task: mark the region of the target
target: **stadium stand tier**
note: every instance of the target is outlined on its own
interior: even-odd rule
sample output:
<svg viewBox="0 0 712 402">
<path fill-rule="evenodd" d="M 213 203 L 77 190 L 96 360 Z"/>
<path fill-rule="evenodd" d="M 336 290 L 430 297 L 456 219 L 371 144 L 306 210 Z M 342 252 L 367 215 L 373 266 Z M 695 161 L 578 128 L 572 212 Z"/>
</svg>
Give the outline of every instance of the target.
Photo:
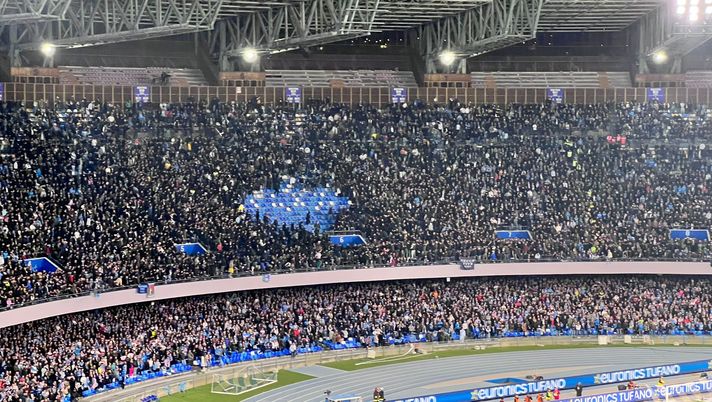
<svg viewBox="0 0 712 402">
<path fill-rule="evenodd" d="M 685 85 L 689 87 L 702 88 L 712 88 L 712 71 L 690 71 L 685 74 Z"/>
<path fill-rule="evenodd" d="M 0 330 L 0 399 L 12 402 L 34 400 L 68 401 L 143 381 L 200 368 L 321 351 L 411 343 L 501 337 L 619 334 L 711 335 L 712 281 L 700 278 L 599 276 L 566 278 L 558 277 L 517 278 L 441 281 L 412 281 L 311 287 L 307 293 L 301 288 L 243 292 L 128 306 L 53 318 Z"/>
<path fill-rule="evenodd" d="M 206 86 L 207 82 L 199 69 L 190 69 L 151 67 L 143 68 L 109 67 L 60 66 L 59 71 L 59 83 L 73 85 L 131 86 L 136 85 L 150 85 L 160 83 L 161 74 L 166 72 L 170 77 L 167 84 L 173 86 Z"/>
<path fill-rule="evenodd" d="M 580 72 L 567 71 L 563 72 L 471 72 L 471 82 L 473 87 L 504 88 L 611 88 L 615 87 L 624 88 L 631 86 L 630 75 L 626 72 Z"/>
<path fill-rule="evenodd" d="M 585 105 L 553 104 L 468 106 L 453 100 L 448 103 L 353 107 L 317 102 L 302 107 L 210 102 L 173 104 L 150 110 L 134 104 L 112 105 L 87 101 L 61 103 L 52 108 L 4 103 L 0 114 L 4 150 L 0 166 L 2 214 L 0 225 L 0 306 L 7 308 L 59 296 L 138 284 L 147 281 L 167 281 L 345 266 L 428 264 L 466 257 L 485 262 L 560 260 L 703 260 L 709 258 L 711 148 L 702 146 L 712 138 L 709 110 L 695 105 L 640 103 Z M 272 194 L 286 184 L 305 191 L 303 199 L 278 200 L 263 213 L 256 207 L 255 194 Z M 326 230 L 313 230 L 317 221 L 338 232 L 361 234 L 367 243 L 353 248 L 331 244 Z M 530 240 L 514 240 L 494 235 L 500 230 L 520 229 L 532 234 Z M 195 255 L 176 244 L 199 243 L 207 252 Z M 679 237 L 671 238 L 671 229 L 681 229 Z"/>
<path fill-rule="evenodd" d="M 292 87 L 296 86 L 323 87 L 335 86 L 354 87 L 388 87 L 392 86 L 411 87 L 418 87 L 413 72 L 407 71 L 383 70 L 267 70 L 265 73 L 266 80 L 265 85 L 269 87 Z"/>
</svg>

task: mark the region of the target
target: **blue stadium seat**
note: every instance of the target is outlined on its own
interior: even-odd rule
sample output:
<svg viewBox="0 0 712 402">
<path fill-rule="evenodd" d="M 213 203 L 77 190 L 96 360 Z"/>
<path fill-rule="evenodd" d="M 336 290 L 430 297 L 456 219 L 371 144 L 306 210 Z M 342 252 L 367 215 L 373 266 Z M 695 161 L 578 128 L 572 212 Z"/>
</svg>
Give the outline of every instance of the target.
<svg viewBox="0 0 712 402">
<path fill-rule="evenodd" d="M 245 209 L 249 215 L 255 216 L 258 210 L 262 219 L 265 215 L 281 224 L 303 224 L 306 231 L 315 231 L 314 222 L 318 222 L 321 230 L 326 231 L 331 229 L 339 212 L 349 207 L 349 198 L 337 196 L 332 188 L 320 187 L 309 191 L 297 185 L 292 185 L 288 183 L 282 183 L 278 193 L 271 189 L 264 189 L 254 192 L 245 199 Z M 310 213 L 311 224 L 306 224 L 306 217 Z M 330 208 L 334 214 L 328 213 Z"/>
</svg>

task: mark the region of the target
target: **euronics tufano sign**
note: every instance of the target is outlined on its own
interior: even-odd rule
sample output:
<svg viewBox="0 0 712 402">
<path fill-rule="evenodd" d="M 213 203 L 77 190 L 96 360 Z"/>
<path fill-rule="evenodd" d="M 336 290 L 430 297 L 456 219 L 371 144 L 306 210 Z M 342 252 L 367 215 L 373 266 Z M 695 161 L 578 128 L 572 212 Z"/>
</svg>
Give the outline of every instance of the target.
<svg viewBox="0 0 712 402">
<path fill-rule="evenodd" d="M 712 380 L 705 380 L 696 382 L 646 388 L 637 388 L 631 390 L 566 399 L 559 402 L 635 402 L 648 401 L 658 399 L 663 399 L 696 394 L 712 392 Z"/>
<path fill-rule="evenodd" d="M 561 390 L 574 388 L 579 382 L 584 386 L 591 386 L 627 382 L 631 380 L 641 380 L 707 371 L 712 369 L 712 360 L 702 360 L 677 364 L 663 365 L 592 374 L 588 375 L 565 377 L 524 383 L 458 391 L 441 394 L 422 396 L 399 400 L 394 402 L 442 402 L 483 401 L 510 397 L 518 395 L 541 393 L 557 388 Z M 631 402 L 646 399 L 597 399 L 585 400 L 581 398 L 574 398 L 567 402 Z M 623 392 L 612 394 L 605 394 L 612 398 L 632 398 L 636 395 Z M 689 387 L 704 387 L 698 383 L 692 383 L 686 390 L 694 389 Z M 666 389 L 672 387 L 681 387 L 682 385 L 659 388 Z M 683 388 L 674 388 L 679 391 Z"/>
</svg>

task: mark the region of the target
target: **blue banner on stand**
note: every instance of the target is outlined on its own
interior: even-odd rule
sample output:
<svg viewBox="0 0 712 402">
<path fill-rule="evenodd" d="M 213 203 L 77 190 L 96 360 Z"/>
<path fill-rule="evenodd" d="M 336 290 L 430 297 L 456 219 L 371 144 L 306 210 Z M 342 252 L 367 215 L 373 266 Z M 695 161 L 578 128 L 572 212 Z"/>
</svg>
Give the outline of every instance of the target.
<svg viewBox="0 0 712 402">
<path fill-rule="evenodd" d="M 403 103 L 407 102 L 407 88 L 398 87 L 395 87 L 391 88 L 391 97 L 392 103 Z"/>
<path fill-rule="evenodd" d="M 532 240 L 532 236 L 529 230 L 498 230 L 494 232 L 497 238 L 497 239 L 504 240 L 509 240 L 507 239 L 516 240 Z"/>
<path fill-rule="evenodd" d="M 155 294 L 156 284 L 154 283 L 140 283 L 137 288 L 137 293 L 140 294 L 146 294 L 147 297 L 153 297 Z"/>
<path fill-rule="evenodd" d="M 665 101 L 665 92 L 663 88 L 647 88 L 647 101 L 652 102 L 656 101 L 660 103 L 664 103 Z"/>
<path fill-rule="evenodd" d="M 37 258 L 32 258 L 23 260 L 23 263 L 31 268 L 33 272 L 45 272 L 54 273 L 59 267 L 53 262 L 49 259 L 45 257 L 41 257 Z"/>
<path fill-rule="evenodd" d="M 712 360 L 701 360 L 689 362 L 600 373 L 576 376 L 548 379 L 523 383 L 457 391 L 446 393 L 414 397 L 393 401 L 397 402 L 423 401 L 432 402 L 452 402 L 493 400 L 521 395 L 541 393 L 558 388 L 560 390 L 575 388 L 579 383 L 584 387 L 607 384 L 624 383 L 632 380 L 634 381 L 702 372 L 712 370 Z M 601 401 L 592 398 L 591 402 Z M 588 402 L 581 400 L 575 402 Z"/>
<path fill-rule="evenodd" d="M 709 241 L 710 239 L 709 231 L 705 229 L 670 229 L 670 239 L 675 240 L 693 239 L 701 241 Z"/>
<path fill-rule="evenodd" d="M 4 83 L 0 83 L 0 101 L 4 101 L 5 100 L 4 93 Z"/>
<path fill-rule="evenodd" d="M 289 87 L 285 88 L 285 98 L 287 103 L 295 103 L 299 104 L 302 103 L 301 94 L 301 88 L 299 87 Z"/>
<path fill-rule="evenodd" d="M 146 103 L 150 102 L 150 87 L 146 86 L 135 86 L 134 89 L 134 98 L 136 103 Z"/>
<path fill-rule="evenodd" d="M 366 243 L 365 239 L 361 235 L 355 234 L 346 234 L 342 235 L 329 235 L 330 242 L 334 245 L 345 247 L 348 247 L 365 245 Z"/>
<path fill-rule="evenodd" d="M 185 243 L 183 244 L 174 244 L 177 250 L 184 253 L 188 255 L 203 255 L 208 251 L 199 243 Z"/>
<path fill-rule="evenodd" d="M 546 91 L 547 99 L 548 99 L 555 102 L 556 103 L 562 103 L 564 99 L 564 93 L 562 89 L 560 88 L 547 88 L 547 93 Z"/>
</svg>

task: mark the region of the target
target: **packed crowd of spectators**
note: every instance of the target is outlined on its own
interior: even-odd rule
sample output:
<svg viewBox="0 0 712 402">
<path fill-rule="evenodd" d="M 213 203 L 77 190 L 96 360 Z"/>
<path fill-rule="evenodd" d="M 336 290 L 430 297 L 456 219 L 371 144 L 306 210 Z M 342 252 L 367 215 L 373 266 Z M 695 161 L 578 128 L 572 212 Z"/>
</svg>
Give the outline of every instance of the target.
<svg viewBox="0 0 712 402">
<path fill-rule="evenodd" d="M 555 335 L 565 333 L 582 335 L 599 333 L 664 334 L 681 332 L 712 331 L 712 282 L 708 279 L 661 277 L 540 277 L 523 279 L 516 278 L 418 281 L 320 286 L 305 291 L 299 288 L 244 292 L 127 306 L 52 318 L 0 330 L 0 401 L 54 401 L 136 375 L 146 370 L 168 370 L 171 365 L 216 358 L 234 351 L 279 351 L 299 347 L 356 341 L 363 345 L 384 345 L 412 336 L 429 341 L 446 341 L 457 335 L 468 339 L 506 336 L 513 332 Z"/>
<path fill-rule="evenodd" d="M 0 309 L 44 298 L 156 280 L 161 281 L 345 265 L 361 266 L 424 263 L 470 257 L 491 261 L 566 259 L 701 259 L 710 255 L 707 242 L 669 241 L 668 228 L 709 228 L 711 221 L 712 150 L 694 145 L 680 147 L 679 142 L 712 140 L 712 114 L 698 106 L 649 104 L 468 106 L 457 103 L 397 105 L 382 108 L 315 103 L 300 108 L 262 106 L 258 100 L 249 103 L 189 102 L 152 109 L 85 101 L 27 105 L 0 104 Z M 331 186 L 350 199 L 353 207 L 336 217 L 335 229 L 360 231 L 369 243 L 365 246 L 348 248 L 332 247 L 324 233 L 310 233 L 299 225 L 283 226 L 266 216 L 245 216 L 244 197 L 264 187 L 275 188 L 288 179 L 306 186 Z M 22 263 L 23 258 L 48 256 L 62 268 L 55 273 L 34 272 Z M 495 241 L 494 230 L 510 227 L 531 230 L 533 241 Z M 200 241 L 210 251 L 202 256 L 188 256 L 175 250 L 174 243 Z"/>
</svg>

